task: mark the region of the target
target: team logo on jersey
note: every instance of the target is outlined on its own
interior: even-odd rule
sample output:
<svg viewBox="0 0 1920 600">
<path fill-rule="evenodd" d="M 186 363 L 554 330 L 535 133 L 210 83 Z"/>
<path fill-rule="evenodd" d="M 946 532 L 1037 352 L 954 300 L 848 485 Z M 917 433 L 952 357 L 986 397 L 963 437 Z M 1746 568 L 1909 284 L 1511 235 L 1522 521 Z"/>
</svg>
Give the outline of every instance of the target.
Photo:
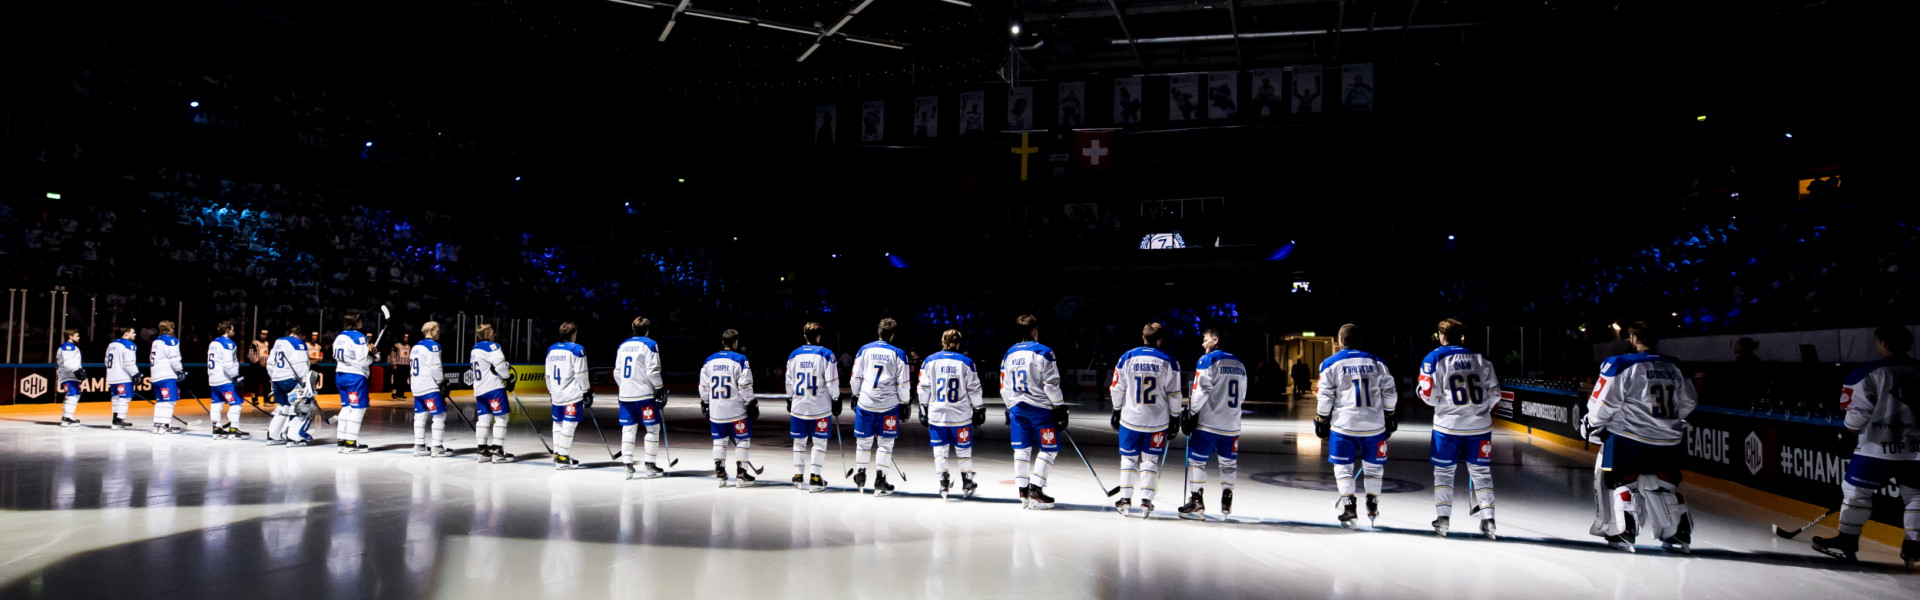
<svg viewBox="0 0 1920 600">
<path fill-rule="evenodd" d="M 1491 454 L 1492 445 L 1490 440 L 1484 440 L 1480 442 L 1479 447 L 1478 454 L 1480 458 L 1490 458 Z"/>
<path fill-rule="evenodd" d="M 358 402 L 358 392 L 347 392 L 347 399 L 349 403 L 353 403 Z"/>
<path fill-rule="evenodd" d="M 1055 442 L 1055 431 L 1050 428 L 1044 428 L 1040 430 L 1041 440 L 1043 444 L 1051 444 Z"/>
<path fill-rule="evenodd" d="M 497 399 L 493 399 L 489 401 L 491 411 L 501 411 L 502 407 L 502 402 Z"/>
<path fill-rule="evenodd" d="M 221 394 L 223 400 L 230 403 L 234 401 L 234 396 L 232 392 L 222 392 Z"/>
<path fill-rule="evenodd" d="M 428 399 L 425 404 L 429 411 L 437 410 L 437 403 L 435 399 Z"/>
<path fill-rule="evenodd" d="M 745 420 L 735 421 L 733 428 L 736 434 L 745 434 L 747 430 L 747 425 Z"/>
<path fill-rule="evenodd" d="M 1232 440 L 1232 451 L 1236 453 L 1238 452 L 1238 437 L 1234 437 Z"/>
<path fill-rule="evenodd" d="M 654 409 L 651 407 L 644 407 L 642 410 L 642 418 L 646 420 L 650 420 L 654 419 Z"/>
<path fill-rule="evenodd" d="M 1854 388 L 1849 387 L 1843 387 L 1843 392 L 1842 409 L 1846 410 L 1850 408 L 1850 404 L 1853 397 Z"/>
<path fill-rule="evenodd" d="M 1597 399 L 1601 397 L 1602 392 L 1608 381 L 1607 379 L 1603 378 L 1598 381 L 1591 397 Z"/>
<path fill-rule="evenodd" d="M 893 431 L 897 429 L 898 425 L 897 417 L 890 415 L 883 418 L 883 429 L 889 431 Z"/>
<path fill-rule="evenodd" d="M 1383 440 L 1377 444 L 1376 456 L 1380 458 L 1386 458 L 1388 455 L 1388 442 Z"/>
<path fill-rule="evenodd" d="M 966 427 L 958 428 L 956 436 L 959 443 L 968 443 L 970 440 L 970 428 Z"/>
<path fill-rule="evenodd" d="M 129 384 L 115 384 L 113 387 L 113 395 L 122 397 L 131 396 L 126 386 Z"/>
<path fill-rule="evenodd" d="M 564 412 L 567 417 L 572 417 L 577 416 L 577 405 L 567 405 Z"/>
<path fill-rule="evenodd" d="M 814 428 L 816 432 L 824 432 L 828 431 L 829 425 L 829 421 L 825 418 L 816 420 Z"/>
<path fill-rule="evenodd" d="M 1156 448 L 1160 448 L 1164 446 L 1166 441 L 1166 434 L 1163 432 L 1157 432 L 1153 434 L 1150 443 L 1151 447 Z"/>
<path fill-rule="evenodd" d="M 163 388 L 158 391 L 162 401 L 167 401 L 171 400 L 171 394 L 170 390 Z"/>
</svg>

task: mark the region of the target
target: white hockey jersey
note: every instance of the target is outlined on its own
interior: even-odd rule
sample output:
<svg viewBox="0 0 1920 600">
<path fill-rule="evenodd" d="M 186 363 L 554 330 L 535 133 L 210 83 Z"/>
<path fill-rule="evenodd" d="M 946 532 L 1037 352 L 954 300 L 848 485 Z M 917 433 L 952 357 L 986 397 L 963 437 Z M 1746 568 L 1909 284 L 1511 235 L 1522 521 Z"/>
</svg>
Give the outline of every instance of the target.
<svg viewBox="0 0 1920 600">
<path fill-rule="evenodd" d="M 217 337 L 209 344 L 207 364 L 208 372 L 208 383 L 210 387 L 231 384 L 240 376 L 237 349 L 233 341 L 226 337 Z"/>
<path fill-rule="evenodd" d="M 1140 432 L 1159 432 L 1168 429 L 1174 406 L 1184 407 L 1179 363 L 1157 348 L 1138 347 L 1123 354 L 1117 362 L 1109 392 L 1116 407 L 1120 408 L 1122 425 L 1129 429 Z"/>
<path fill-rule="evenodd" d="M 1330 419 L 1330 430 L 1349 436 L 1368 437 L 1385 432 L 1385 414 L 1397 409 L 1397 386 L 1383 361 L 1364 351 L 1346 349 L 1329 356 L 1321 365 L 1316 414 Z"/>
<path fill-rule="evenodd" d="M 1060 384 L 1060 377 L 1056 359 L 1051 349 L 1035 341 L 1027 341 L 1013 345 L 1003 358 L 1000 371 L 1000 394 L 1008 408 L 1016 404 L 1024 404 L 1043 409 L 1052 409 L 1064 403 L 1064 396 Z"/>
<path fill-rule="evenodd" d="M 1697 398 L 1692 383 L 1670 359 L 1656 354 L 1638 353 L 1611 357 L 1602 364 L 1600 375 L 1588 404 L 1586 421 L 1590 427 L 1603 427 L 1615 434 L 1651 445 L 1668 446 L 1679 444 L 1684 436 L 1684 419 L 1696 408 Z"/>
<path fill-rule="evenodd" d="M 61 344 L 58 351 L 56 366 L 56 384 L 71 381 L 79 381 L 77 373 L 82 367 L 82 355 L 78 346 L 70 342 Z"/>
<path fill-rule="evenodd" d="M 410 385 L 412 394 L 417 395 L 440 392 L 440 384 L 446 380 L 442 358 L 442 348 L 434 339 L 423 339 L 412 347 L 409 352 L 410 370 Z"/>
<path fill-rule="evenodd" d="M 353 374 L 365 377 L 369 376 L 372 357 L 365 335 L 358 331 L 348 330 L 340 333 L 335 339 L 333 357 L 336 363 L 336 374 Z"/>
<path fill-rule="evenodd" d="M 1433 429 L 1445 434 L 1466 436 L 1492 432 L 1492 410 L 1500 399 L 1499 381 L 1490 361 L 1480 354 L 1459 346 L 1443 346 L 1431 352 L 1423 361 L 1416 392 L 1424 403 L 1434 407 Z"/>
<path fill-rule="evenodd" d="M 1856 453 L 1865 456 L 1895 460 L 1920 460 L 1920 423 L 1916 423 L 1916 412 L 1912 403 L 1920 401 L 1920 361 L 1901 355 L 1881 359 L 1864 364 L 1848 376 L 1843 386 L 1841 405 L 1846 412 L 1845 424 L 1848 429 L 1860 432 Z"/>
<path fill-rule="evenodd" d="M 709 417 L 711 422 L 718 423 L 732 422 L 745 417 L 746 404 L 754 399 L 753 380 L 750 366 L 745 355 L 731 351 L 721 351 L 707 358 L 700 371 L 699 394 L 709 402 Z"/>
<path fill-rule="evenodd" d="M 1238 436 L 1241 428 L 1242 416 L 1241 405 L 1246 399 L 1248 376 L 1244 363 L 1233 354 L 1223 351 L 1215 351 L 1202 356 L 1198 361 L 1192 385 L 1191 409 L 1197 416 L 1199 430 L 1225 436 Z"/>
<path fill-rule="evenodd" d="M 140 374 L 138 369 L 135 344 L 132 340 L 122 339 L 117 339 L 109 343 L 105 357 L 106 372 L 106 384 L 132 383 L 140 380 Z"/>
<path fill-rule="evenodd" d="M 498 344 L 491 341 L 478 341 L 470 352 L 470 369 L 474 374 L 472 388 L 476 397 L 488 393 L 505 388 L 505 382 L 513 376 L 510 366 Z"/>
<path fill-rule="evenodd" d="M 179 340 L 171 335 L 163 334 L 156 337 L 150 346 L 150 380 L 155 381 L 179 380 L 184 375 L 185 371 L 179 346 Z"/>
<path fill-rule="evenodd" d="M 619 401 L 630 402 L 652 399 L 665 391 L 657 345 L 655 341 L 646 337 L 636 336 L 624 341 L 616 350 L 614 378 L 619 386 Z"/>
<path fill-rule="evenodd" d="M 785 389 L 791 392 L 790 416 L 803 419 L 821 419 L 831 415 L 832 403 L 839 391 L 839 382 L 836 355 L 822 346 L 806 345 L 797 349 L 790 354 L 786 367 Z"/>
<path fill-rule="evenodd" d="M 547 384 L 553 405 L 566 405 L 575 403 L 581 400 L 590 387 L 587 362 L 584 347 L 574 342 L 561 342 L 550 346 L 545 361 Z"/>
<path fill-rule="evenodd" d="M 889 412 L 910 399 L 912 383 L 910 369 L 906 361 L 906 352 L 884 341 L 876 341 L 863 346 L 857 354 L 851 376 L 851 382 L 859 407 L 870 412 Z"/>
<path fill-rule="evenodd" d="M 984 407 L 984 394 L 974 362 L 968 357 L 953 351 L 941 351 L 928 356 L 923 362 L 919 376 L 920 399 L 925 403 L 930 426 L 957 427 L 970 425 L 974 411 Z"/>
<path fill-rule="evenodd" d="M 306 342 L 296 337 L 284 337 L 274 341 L 269 353 L 267 367 L 269 379 L 274 381 L 297 380 L 304 385 L 309 381 L 310 368 Z"/>
</svg>

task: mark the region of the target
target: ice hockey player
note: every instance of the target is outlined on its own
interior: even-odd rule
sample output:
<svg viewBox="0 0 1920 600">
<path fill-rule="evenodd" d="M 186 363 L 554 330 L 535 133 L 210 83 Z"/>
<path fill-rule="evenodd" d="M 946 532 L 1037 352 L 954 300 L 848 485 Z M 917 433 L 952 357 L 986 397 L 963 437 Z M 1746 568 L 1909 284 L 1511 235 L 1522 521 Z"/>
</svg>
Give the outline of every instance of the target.
<svg viewBox="0 0 1920 600">
<path fill-rule="evenodd" d="M 173 336 L 175 323 L 163 320 L 157 323 L 158 334 L 150 346 L 150 383 L 155 403 L 153 429 L 154 434 L 181 434 L 184 430 L 172 424 L 175 406 L 180 396 L 179 379 L 185 372 L 179 347 L 179 340 Z"/>
<path fill-rule="evenodd" d="M 1220 498 L 1222 515 L 1231 515 L 1234 488 L 1237 482 L 1238 439 L 1241 426 L 1241 407 L 1248 391 L 1248 374 L 1244 363 L 1234 355 L 1221 349 L 1223 336 L 1217 329 L 1207 329 L 1202 335 L 1203 355 L 1197 363 L 1189 401 L 1191 406 L 1181 425 L 1188 438 L 1188 475 L 1192 490 L 1187 504 L 1179 508 L 1178 515 L 1183 519 L 1205 520 L 1204 492 L 1206 481 L 1206 466 L 1213 456 L 1218 455 L 1222 492 Z"/>
<path fill-rule="evenodd" d="M 1589 533 L 1604 537 L 1610 547 L 1631 552 L 1636 534 L 1643 527 L 1653 532 L 1669 551 L 1689 553 L 1691 524 L 1684 497 L 1677 490 L 1686 456 L 1681 445 L 1687 426 L 1684 420 L 1698 404 L 1693 384 L 1669 358 L 1653 353 L 1659 336 L 1647 323 L 1635 322 L 1623 331 L 1636 352 L 1605 360 L 1578 431 L 1582 437 L 1603 444 L 1595 474 L 1596 517 Z"/>
<path fill-rule="evenodd" d="M 296 324 L 288 327 L 285 337 L 275 340 L 269 352 L 267 368 L 276 406 L 268 434 L 269 442 L 283 442 L 287 447 L 302 446 L 312 440 L 308 432 L 314 405 L 309 359 L 302 326 Z"/>
<path fill-rule="evenodd" d="M 244 399 L 241 392 L 245 387 L 240 370 L 236 344 L 230 337 L 234 332 L 232 321 L 222 321 L 215 325 L 216 338 L 208 345 L 208 385 L 211 407 L 216 419 L 214 434 L 216 439 L 248 439 L 251 435 L 238 429 Z"/>
<path fill-rule="evenodd" d="M 132 425 L 126 418 L 133 393 L 141 378 L 137 365 L 136 346 L 134 340 L 136 333 L 132 327 L 115 328 L 115 339 L 108 346 L 105 354 L 106 382 L 111 390 L 113 419 L 110 428 L 115 429 L 131 429 Z"/>
<path fill-rule="evenodd" d="M 622 429 L 621 457 L 629 480 L 637 477 L 654 478 L 664 475 L 664 471 L 656 464 L 663 431 L 663 411 L 667 395 L 663 379 L 658 346 L 649 336 L 651 320 L 641 315 L 630 323 L 631 336 L 616 349 L 614 377 L 618 385 L 619 422 Z M 643 472 L 636 472 L 634 448 L 641 428 L 645 428 Z"/>
<path fill-rule="evenodd" d="M 738 352 L 739 332 L 729 328 L 721 334 L 722 350 L 708 357 L 700 370 L 699 389 L 703 412 L 708 416 L 716 476 L 721 487 L 729 485 L 725 466 L 729 439 L 735 447 L 736 487 L 750 487 L 755 481 L 750 470 L 750 453 L 753 424 L 759 413 L 754 395 L 751 368 L 747 358 Z"/>
<path fill-rule="evenodd" d="M 577 324 L 563 321 L 558 330 L 562 341 L 550 346 L 544 362 L 552 404 L 553 440 L 555 468 L 561 470 L 582 468 L 582 463 L 569 455 L 576 428 L 581 420 L 582 412 L 591 409 L 593 398 L 588 377 L 588 369 L 584 348 L 577 343 Z"/>
<path fill-rule="evenodd" d="M 1023 508 L 1046 510 L 1054 507 L 1054 499 L 1044 491 L 1051 468 L 1059 452 L 1059 437 L 1067 426 L 1069 414 L 1061 387 L 1056 358 L 1050 348 L 1039 343 L 1039 319 L 1033 315 L 1021 315 L 1015 321 L 1026 339 L 1012 346 L 1003 357 L 1000 373 L 1000 393 L 1005 404 L 1014 457 L 1015 477 Z M 1040 451 L 1037 458 L 1033 455 L 1036 445 Z"/>
<path fill-rule="evenodd" d="M 1164 337 L 1163 324 L 1150 322 L 1141 330 L 1144 345 L 1120 355 L 1109 390 L 1116 408 L 1110 421 L 1119 434 L 1119 452 L 1121 456 L 1121 499 L 1114 505 L 1123 517 L 1130 515 L 1137 479 L 1142 518 L 1150 518 L 1157 489 L 1158 466 L 1178 429 L 1172 426 L 1173 412 L 1170 407 L 1184 406 L 1179 363 L 1159 349 Z"/>
<path fill-rule="evenodd" d="M 925 357 L 919 375 L 920 423 L 927 428 L 934 456 L 935 470 L 940 475 L 940 494 L 943 499 L 948 498 L 952 485 L 949 470 L 949 450 L 959 457 L 961 476 L 961 496 L 970 499 L 979 487 L 974 480 L 972 453 L 974 431 L 985 421 L 984 394 L 973 360 L 958 352 L 962 336 L 958 330 L 948 329 L 941 334 L 941 351 Z"/>
<path fill-rule="evenodd" d="M 834 353 L 820 345 L 824 331 L 823 325 L 809 321 L 802 327 L 803 345 L 792 352 L 787 362 L 785 388 L 791 392 L 788 409 L 789 416 L 789 432 L 793 443 L 792 460 L 794 468 L 793 483 L 797 488 L 812 492 L 824 491 L 827 487 L 822 474 L 828 443 L 840 412 L 838 367 Z"/>
<path fill-rule="evenodd" d="M 59 392 L 63 397 L 63 415 L 61 421 L 61 427 L 80 427 L 81 423 L 76 416 L 81 390 L 82 382 L 88 377 L 82 363 L 82 354 L 77 344 L 80 332 L 76 329 L 65 329 L 62 336 L 63 343 L 58 348 L 56 381 Z"/>
<path fill-rule="evenodd" d="M 1444 537 L 1449 530 L 1456 471 L 1459 462 L 1466 462 L 1472 493 L 1470 515 L 1480 519 L 1480 530 L 1489 539 L 1497 539 L 1494 511 L 1494 495 L 1490 465 L 1492 449 L 1491 433 L 1492 412 L 1500 397 L 1499 381 L 1491 362 L 1482 355 L 1463 347 L 1466 331 L 1464 324 L 1455 318 L 1440 321 L 1435 338 L 1441 345 L 1423 359 L 1416 392 L 1424 403 L 1434 408 L 1430 461 L 1433 466 L 1436 518 L 1432 525 L 1438 535 Z"/>
<path fill-rule="evenodd" d="M 1328 441 L 1329 462 L 1334 465 L 1338 494 L 1335 505 L 1340 524 L 1347 529 L 1357 529 L 1355 494 L 1355 458 L 1361 459 L 1367 513 L 1370 523 L 1378 517 L 1378 496 L 1382 489 L 1384 466 L 1388 458 L 1389 438 L 1397 428 L 1397 391 L 1395 383 L 1384 362 L 1375 356 L 1359 349 L 1366 342 L 1358 325 L 1346 324 L 1340 328 L 1337 339 L 1338 351 L 1323 361 L 1320 371 L 1315 427 L 1315 434 Z"/>
<path fill-rule="evenodd" d="M 509 463 L 514 457 L 503 449 L 512 411 L 506 394 L 515 386 L 515 378 L 500 346 L 495 341 L 495 332 L 492 324 L 483 324 L 476 327 L 475 336 L 476 342 L 470 352 L 470 368 L 474 375 L 472 385 L 475 395 L 475 436 L 480 462 Z"/>
<path fill-rule="evenodd" d="M 1848 431 L 1859 439 L 1841 486 L 1843 495 L 1837 536 L 1813 538 L 1814 550 L 1851 561 L 1856 557 L 1861 529 L 1869 519 L 1875 494 L 1893 481 L 1898 483 L 1899 497 L 1904 505 L 1904 535 L 1899 555 L 1910 570 L 1920 559 L 1920 427 L 1916 427 L 1916 402 L 1920 402 L 1920 363 L 1909 355 L 1915 340 L 1910 330 L 1900 325 L 1884 325 L 1875 329 L 1880 359 L 1861 365 L 1846 378 L 1840 399 Z"/>
<path fill-rule="evenodd" d="M 854 480 L 857 491 L 864 491 L 870 454 L 877 471 L 873 487 L 876 496 L 892 495 L 894 488 L 888 481 L 888 474 L 894 467 L 892 449 L 897 437 L 902 416 L 900 408 L 910 398 L 912 382 L 906 352 L 892 345 L 899 325 L 892 317 L 879 321 L 878 332 L 879 339 L 862 347 L 857 354 L 850 379 L 856 398 L 854 429 L 856 440 L 856 469 Z"/>
<path fill-rule="evenodd" d="M 357 440 L 370 402 L 370 369 L 373 360 L 367 338 L 359 329 L 362 325 L 361 314 L 350 312 L 342 316 L 342 329 L 333 343 L 333 357 L 336 363 L 335 387 L 339 393 L 340 409 L 336 430 L 338 452 L 344 454 L 368 453 L 369 448 Z"/>
<path fill-rule="evenodd" d="M 436 342 L 441 326 L 433 320 L 422 325 L 422 339 L 409 350 L 410 370 L 410 388 L 415 400 L 413 410 L 414 440 L 413 456 L 447 457 L 453 454 L 444 447 L 444 433 L 447 411 L 451 400 L 446 393 L 446 378 L 443 367 L 441 346 Z"/>
</svg>

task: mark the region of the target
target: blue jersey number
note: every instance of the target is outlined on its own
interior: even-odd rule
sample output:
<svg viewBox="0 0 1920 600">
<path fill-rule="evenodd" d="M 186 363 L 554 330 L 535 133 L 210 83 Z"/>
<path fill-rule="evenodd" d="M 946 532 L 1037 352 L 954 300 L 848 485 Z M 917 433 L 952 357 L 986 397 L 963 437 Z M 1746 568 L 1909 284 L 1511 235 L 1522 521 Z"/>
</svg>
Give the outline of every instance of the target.
<svg viewBox="0 0 1920 600">
<path fill-rule="evenodd" d="M 732 389 L 732 376 L 713 376 L 710 381 L 711 385 L 711 390 L 710 399 L 715 400 L 732 398 L 733 394 Z"/>
<path fill-rule="evenodd" d="M 801 373 L 796 375 L 793 395 L 798 396 L 806 396 L 811 397 L 817 394 L 817 384 L 814 374 L 808 373 Z"/>
<path fill-rule="evenodd" d="M 1020 393 L 1026 393 L 1029 389 L 1029 373 L 1025 370 L 1012 371 L 1013 379 L 1013 391 Z"/>
<path fill-rule="evenodd" d="M 1352 380 L 1353 385 L 1356 392 L 1356 406 L 1363 407 L 1368 407 L 1372 406 L 1373 402 L 1370 389 L 1370 381 L 1357 378 Z"/>
<path fill-rule="evenodd" d="M 1227 386 L 1228 404 L 1229 408 L 1237 408 L 1240 403 L 1240 383 L 1238 379 L 1230 379 Z"/>
<path fill-rule="evenodd" d="M 1449 376 L 1448 380 L 1452 402 L 1456 405 L 1465 405 L 1470 403 L 1474 405 L 1481 405 L 1485 402 L 1484 392 L 1477 374 L 1465 376 L 1455 374 Z"/>
<path fill-rule="evenodd" d="M 1677 413 L 1674 396 L 1674 386 L 1666 385 L 1651 385 L 1648 389 L 1650 400 L 1650 412 L 1653 417 L 1663 419 L 1676 418 Z"/>
<path fill-rule="evenodd" d="M 622 372 L 622 378 L 632 378 L 632 363 L 633 357 L 630 356 L 623 359 Z"/>
<path fill-rule="evenodd" d="M 1136 393 L 1135 402 L 1138 403 L 1151 405 L 1157 402 L 1154 394 L 1157 389 L 1157 378 L 1152 376 L 1147 376 L 1143 377 L 1135 377 L 1135 387 Z"/>
<path fill-rule="evenodd" d="M 957 402 L 961 401 L 961 382 L 959 378 L 941 378 L 936 381 L 935 392 L 935 402 Z"/>
</svg>

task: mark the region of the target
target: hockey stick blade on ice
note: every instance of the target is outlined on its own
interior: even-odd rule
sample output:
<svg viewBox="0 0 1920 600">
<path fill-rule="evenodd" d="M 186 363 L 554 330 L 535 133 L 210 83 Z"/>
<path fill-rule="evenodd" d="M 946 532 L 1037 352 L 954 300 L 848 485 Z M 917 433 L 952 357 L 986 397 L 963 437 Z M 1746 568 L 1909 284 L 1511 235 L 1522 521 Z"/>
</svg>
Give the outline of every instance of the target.
<svg viewBox="0 0 1920 600">
<path fill-rule="evenodd" d="M 509 397 L 520 410 L 523 416 L 526 420 L 529 428 L 533 435 L 547 450 L 549 455 L 555 454 L 552 447 L 548 442 L 546 437 L 542 435 L 534 424 L 529 412 L 525 409 L 524 404 L 520 402 L 516 395 L 509 393 Z"/>
<path fill-rule="evenodd" d="M 1093 468 L 1067 429 L 1063 427 L 1060 431 L 1087 467 L 1090 473 L 1096 481 L 1096 485 L 1100 486 L 1107 497 L 1112 497 L 1118 494 L 1121 488 L 1118 486 L 1111 488 L 1105 488 L 1103 482 L 1101 482 L 1097 473 Z"/>
<path fill-rule="evenodd" d="M 1817 517 L 1796 529 L 1785 529 L 1776 524 L 1772 526 L 1774 534 L 1784 539 L 1793 539 L 1798 535 L 1813 527 L 1835 512 L 1835 509 L 1828 509 Z"/>
</svg>

